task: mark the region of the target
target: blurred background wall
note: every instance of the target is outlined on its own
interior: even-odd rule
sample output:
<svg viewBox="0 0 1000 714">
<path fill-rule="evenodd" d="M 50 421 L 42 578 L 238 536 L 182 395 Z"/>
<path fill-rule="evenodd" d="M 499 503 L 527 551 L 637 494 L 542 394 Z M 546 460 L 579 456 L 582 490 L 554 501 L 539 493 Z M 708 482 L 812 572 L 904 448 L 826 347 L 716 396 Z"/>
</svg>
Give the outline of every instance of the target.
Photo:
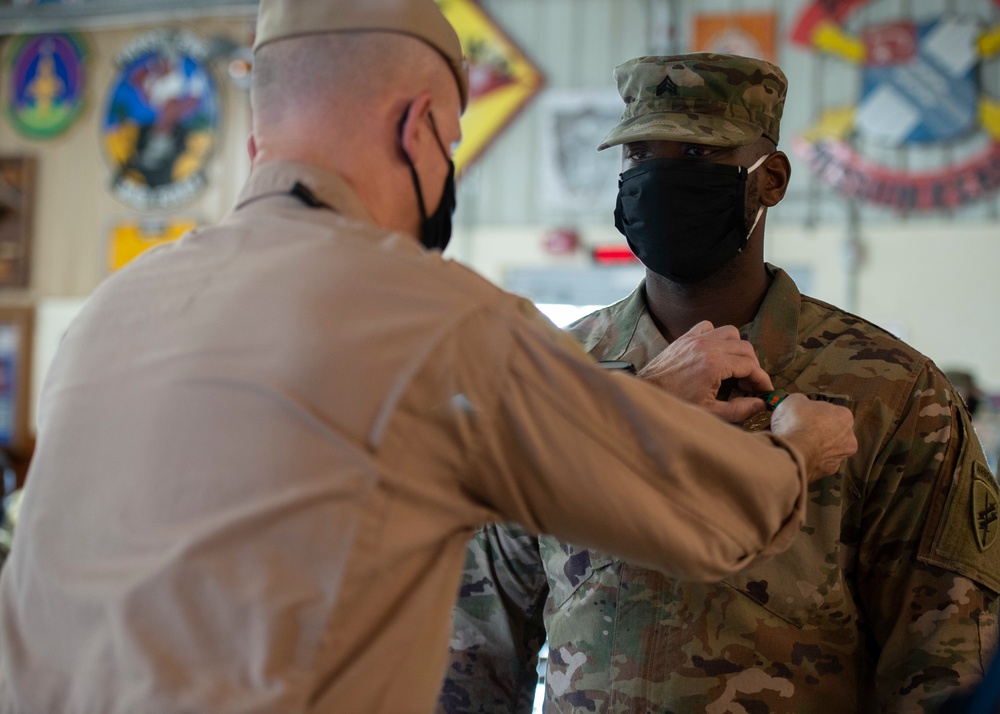
<svg viewBox="0 0 1000 714">
<path fill-rule="evenodd" d="M 619 156 L 614 149 L 599 154 L 594 147 L 617 120 L 621 105 L 611 77 L 614 66 L 634 56 L 715 49 L 766 56 L 783 68 L 790 83 L 780 145 L 793 163 L 792 187 L 782 204 L 768 213 L 767 260 L 790 270 L 804 291 L 871 319 L 923 351 L 944 368 L 970 372 L 987 394 L 1000 393 L 1000 279 L 1000 149 L 999 3 L 992 0 L 847 0 L 824 3 L 788 0 L 468 0 L 503 42 L 465 46 L 486 94 L 502 84 L 513 59 L 531 68 L 521 97 L 480 112 L 491 132 L 460 170 L 455 236 L 447 255 L 544 305 L 557 322 L 629 294 L 643 273 L 636 264 L 595 261 L 595 252 L 620 250 L 625 243 L 612 224 Z M 127 225 L 154 238 L 174 224 L 214 222 L 229 209 L 249 169 L 245 146 L 250 124 L 245 78 L 246 48 L 252 40 L 254 2 L 107 0 L 25 3 L 0 0 L 0 101 L 7 110 L 0 120 L 0 157 L 31 157 L 36 174 L 31 196 L 30 275 L 26 286 L 0 287 L 0 306 L 27 306 L 33 311 L 29 412 L 60 334 L 79 306 L 109 272 L 109 241 Z M 114 193 L 108 130 L 111 91 L 121 82 L 121 54 L 143 36 L 164 29 L 184 31 L 206 42 L 206 65 L 216 82 L 220 111 L 217 132 L 204 163 L 205 188 L 179 205 L 138 207 Z M 29 136 L 14 125 L 10 107 L 18 89 L 12 66 L 27 34 L 74 32 L 86 49 L 86 86 L 81 113 L 68 129 L 52 137 Z M 858 175 L 931 187 L 929 205 L 918 206 L 913 194 L 854 196 L 841 184 L 848 169 Z M 911 61 L 921 47 L 948 59 L 954 82 L 915 64 L 914 71 L 886 79 L 885 68 Z M 888 90 L 905 83 L 926 106 L 909 106 Z M 824 147 L 847 153 L 840 159 L 816 159 L 816 149 Z"/>
</svg>

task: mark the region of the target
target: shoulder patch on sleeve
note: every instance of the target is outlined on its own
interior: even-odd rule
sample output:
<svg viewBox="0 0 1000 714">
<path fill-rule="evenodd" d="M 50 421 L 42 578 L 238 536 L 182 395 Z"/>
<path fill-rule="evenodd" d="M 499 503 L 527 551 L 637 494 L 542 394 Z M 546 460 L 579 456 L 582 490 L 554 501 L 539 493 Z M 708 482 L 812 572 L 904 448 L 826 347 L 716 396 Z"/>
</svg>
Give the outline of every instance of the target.
<svg viewBox="0 0 1000 714">
<path fill-rule="evenodd" d="M 996 542 L 1000 527 L 1000 491 L 996 480 L 984 461 L 977 459 L 956 470 L 955 479 L 951 484 L 940 522 L 930 543 L 925 542 L 920 555 L 922 560 L 958 573 L 986 586 L 995 592 L 1000 593 L 1000 546 Z"/>
<path fill-rule="evenodd" d="M 998 501 L 1000 501 L 997 485 L 985 464 L 976 461 L 973 482 L 971 515 L 980 551 L 985 552 L 993 546 L 1000 528 L 998 521 Z"/>
</svg>

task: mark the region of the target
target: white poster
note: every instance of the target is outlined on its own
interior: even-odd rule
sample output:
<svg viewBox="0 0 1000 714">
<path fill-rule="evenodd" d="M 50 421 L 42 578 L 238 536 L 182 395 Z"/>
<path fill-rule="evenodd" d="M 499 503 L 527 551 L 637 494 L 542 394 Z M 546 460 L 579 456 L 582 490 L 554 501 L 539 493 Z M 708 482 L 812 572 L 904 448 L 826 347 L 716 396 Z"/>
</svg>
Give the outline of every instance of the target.
<svg viewBox="0 0 1000 714">
<path fill-rule="evenodd" d="M 621 148 L 613 147 L 600 152 L 595 149 L 620 119 L 624 106 L 616 91 L 548 90 L 543 93 L 539 103 L 541 114 L 542 138 L 541 142 L 542 154 L 540 200 L 544 208 L 584 212 L 605 211 L 610 216 L 614 209 L 621 166 Z"/>
</svg>

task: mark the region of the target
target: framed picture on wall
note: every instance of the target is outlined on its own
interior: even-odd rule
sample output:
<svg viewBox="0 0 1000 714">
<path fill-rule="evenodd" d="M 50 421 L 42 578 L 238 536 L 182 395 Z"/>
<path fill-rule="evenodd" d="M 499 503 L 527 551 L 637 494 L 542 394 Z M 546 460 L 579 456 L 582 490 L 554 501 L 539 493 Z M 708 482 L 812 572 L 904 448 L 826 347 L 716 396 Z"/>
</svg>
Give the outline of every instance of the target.
<svg viewBox="0 0 1000 714">
<path fill-rule="evenodd" d="M 32 336 L 34 317 L 33 308 L 26 306 L 0 306 L 0 447 L 16 451 L 22 450 L 30 442 L 29 425 L 29 402 L 31 391 L 30 373 Z"/>
<path fill-rule="evenodd" d="M 454 154 L 456 176 L 461 176 L 467 168 L 475 162 L 545 85 L 545 75 L 525 52 L 475 0 L 438 0 L 439 7 L 460 38 L 462 49 L 468 65 L 469 103 L 461 118 L 462 140 Z"/>
<path fill-rule="evenodd" d="M 29 286 L 35 179 L 35 159 L 27 156 L 0 156 L 0 288 L 24 288 Z"/>
<path fill-rule="evenodd" d="M 117 271 L 146 251 L 161 244 L 173 242 L 200 225 L 203 221 L 190 216 L 152 217 L 137 217 L 133 216 L 113 220 L 109 228 L 106 267 L 109 272 Z"/>
<path fill-rule="evenodd" d="M 616 91 L 550 90 L 544 94 L 540 103 L 541 133 L 540 200 L 545 207 L 575 213 L 598 211 L 610 216 L 614 210 L 618 178 L 621 168 L 621 150 L 618 146 L 598 153 L 597 147 L 622 116 L 623 104 Z"/>
<path fill-rule="evenodd" d="M 695 52 L 712 52 L 753 57 L 775 62 L 778 13 L 771 11 L 759 12 L 703 13 L 694 16 L 693 42 L 691 50 Z"/>
</svg>

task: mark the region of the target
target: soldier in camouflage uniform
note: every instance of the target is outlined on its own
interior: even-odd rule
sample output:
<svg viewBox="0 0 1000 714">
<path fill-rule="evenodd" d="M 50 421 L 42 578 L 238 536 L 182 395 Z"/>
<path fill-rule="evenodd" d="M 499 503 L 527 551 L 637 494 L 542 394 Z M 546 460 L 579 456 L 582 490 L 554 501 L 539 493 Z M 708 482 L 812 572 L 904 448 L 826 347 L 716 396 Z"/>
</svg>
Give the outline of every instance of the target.
<svg viewBox="0 0 1000 714">
<path fill-rule="evenodd" d="M 638 58 L 616 68 L 616 79 L 627 109 L 601 148 L 623 144 L 623 171 L 617 221 L 648 270 L 634 294 L 577 322 L 569 331 L 598 359 L 629 360 L 639 369 L 662 350 L 677 349 L 679 370 L 711 356 L 703 338 L 683 334 L 698 320 L 739 327 L 780 394 L 798 392 L 851 406 L 860 450 L 835 474 L 813 484 L 805 525 L 790 550 L 714 585 L 678 582 L 643 567 L 512 527 L 489 526 L 471 543 L 454 626 L 452 657 L 440 699 L 441 712 L 531 712 L 537 654 L 547 635 L 546 712 L 648 712 L 769 713 L 935 712 L 949 696 L 979 680 L 996 646 L 1000 558 L 997 530 L 997 487 L 960 397 L 931 360 L 861 317 L 801 294 L 786 273 L 763 262 L 763 213 L 783 197 L 790 173 L 787 157 L 775 148 L 787 81 L 779 69 L 765 62 L 729 56 L 701 54 Z M 690 211 L 706 208 L 703 195 L 684 195 L 684 162 L 698 170 L 732 173 L 719 190 L 740 186 L 737 250 L 703 249 L 670 232 L 672 219 L 691 227 Z M 642 225 L 654 225 L 661 217 L 674 253 L 644 241 Z M 657 166 L 667 191 L 631 178 Z M 717 264 L 708 275 L 697 275 L 691 257 Z M 744 422 L 747 429 L 765 428 L 768 412 Z M 723 383 L 719 398 L 740 394 Z M 748 175 L 744 168 L 763 158 L 760 169 Z M 667 217 L 654 215 L 660 199 Z"/>
</svg>

